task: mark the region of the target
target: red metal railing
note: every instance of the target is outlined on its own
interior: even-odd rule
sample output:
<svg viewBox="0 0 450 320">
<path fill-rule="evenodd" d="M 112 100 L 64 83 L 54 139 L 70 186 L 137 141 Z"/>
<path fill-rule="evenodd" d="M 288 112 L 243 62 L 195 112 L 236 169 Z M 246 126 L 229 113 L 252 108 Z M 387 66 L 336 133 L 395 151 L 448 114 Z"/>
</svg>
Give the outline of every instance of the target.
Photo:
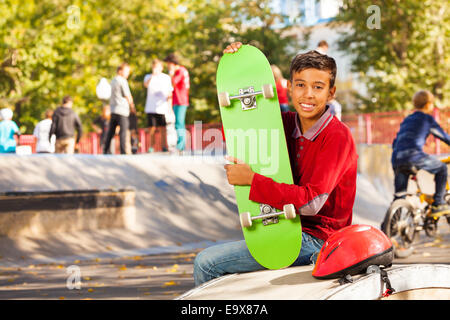
<svg viewBox="0 0 450 320">
<path fill-rule="evenodd" d="M 391 144 L 397 133 L 402 121 L 411 111 L 370 113 L 354 115 L 343 115 L 342 120 L 350 129 L 357 144 Z M 216 123 L 204 124 L 200 122 L 196 122 L 192 125 L 186 125 L 186 150 L 209 150 L 223 147 L 223 131 L 220 123 Z M 80 139 L 79 148 L 79 153 L 94 154 L 101 154 L 100 138 L 98 134 L 91 132 L 86 134 Z M 435 154 L 450 153 L 450 147 L 430 135 L 425 146 L 425 152 Z M 449 133 L 450 121 L 450 109 L 441 110 L 435 109 L 433 116 L 445 131 Z M 149 134 L 146 129 L 138 129 L 138 138 L 139 142 L 138 153 L 146 153 L 150 146 Z M 33 154 L 35 151 L 36 138 L 31 135 L 20 135 L 20 145 L 31 145 Z M 161 136 L 161 132 L 157 129 L 155 133 L 155 142 L 154 151 L 162 151 Z M 115 136 L 114 140 L 116 153 L 119 153 L 119 137 Z"/>
<path fill-rule="evenodd" d="M 402 111 L 398 112 L 393 112 L 371 113 L 355 115 L 342 115 L 342 121 L 349 126 L 351 130 L 356 143 L 371 144 L 387 144 L 391 145 L 400 127 L 400 125 L 404 118 L 412 112 L 410 111 Z M 425 152 L 433 154 L 441 154 L 450 153 L 450 147 L 443 143 L 439 140 L 430 135 L 424 148 Z M 446 132 L 449 132 L 450 124 L 450 110 L 448 109 L 443 110 L 435 109 L 432 115 Z"/>
</svg>

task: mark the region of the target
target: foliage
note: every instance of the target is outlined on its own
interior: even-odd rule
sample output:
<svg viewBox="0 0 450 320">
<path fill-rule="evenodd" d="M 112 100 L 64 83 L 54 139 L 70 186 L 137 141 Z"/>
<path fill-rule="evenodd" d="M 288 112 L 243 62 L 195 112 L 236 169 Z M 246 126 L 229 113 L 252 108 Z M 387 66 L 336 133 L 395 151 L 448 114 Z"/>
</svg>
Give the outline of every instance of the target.
<svg viewBox="0 0 450 320">
<path fill-rule="evenodd" d="M 412 108 L 411 100 L 413 93 L 420 89 L 430 90 L 437 98 L 437 104 L 446 107 L 450 105 L 450 51 L 448 47 L 450 32 L 450 21 L 449 2 L 444 0 L 345 0 L 337 18 L 332 24 L 349 25 L 348 31 L 342 33 L 339 42 L 339 48 L 352 56 L 352 69 L 359 74 L 367 88 L 367 95 L 359 95 L 362 110 L 367 111 L 400 110 Z M 373 5 L 377 5 L 380 10 L 380 28 L 372 28 L 371 17 L 375 12 L 367 9 Z"/>
<path fill-rule="evenodd" d="M 279 17 L 268 10 L 269 0 L 260 1 L 244 0 L 154 0 L 150 1 L 128 0 L 124 2 L 109 0 L 0 0 L 0 91 L 0 107 L 9 106 L 15 111 L 14 118 L 20 126 L 22 132 L 30 133 L 47 108 L 56 108 L 66 94 L 74 97 L 74 108 L 80 115 L 85 126 L 89 127 L 92 120 L 99 113 L 103 103 L 95 97 L 95 87 L 102 76 L 110 80 L 115 76 L 116 67 L 125 60 L 131 65 L 132 71 L 129 81 L 140 119 L 144 119 L 145 92 L 142 81 L 145 75 L 150 72 L 151 60 L 157 57 L 163 59 L 169 53 L 175 51 L 180 55 L 191 76 L 191 106 L 187 115 L 187 121 L 201 120 L 206 122 L 219 120 L 215 86 L 215 71 L 223 49 L 230 42 L 236 40 L 253 43 L 265 52 L 272 63 L 288 65 L 289 48 L 295 48 L 295 39 L 280 37 L 281 30 L 273 28 Z"/>
</svg>

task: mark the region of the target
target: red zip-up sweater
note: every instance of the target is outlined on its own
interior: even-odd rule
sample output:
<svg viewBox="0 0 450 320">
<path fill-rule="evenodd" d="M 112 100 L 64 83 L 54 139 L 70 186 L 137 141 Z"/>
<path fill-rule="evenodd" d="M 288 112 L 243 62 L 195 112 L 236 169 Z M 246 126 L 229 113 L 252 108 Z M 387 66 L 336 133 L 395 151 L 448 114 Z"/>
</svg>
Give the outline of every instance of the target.
<svg viewBox="0 0 450 320">
<path fill-rule="evenodd" d="M 303 231 L 325 241 L 334 232 L 352 223 L 352 211 L 356 190 L 357 164 L 357 156 L 355 144 L 349 128 L 330 113 L 329 108 L 320 118 L 305 134 L 301 133 L 297 112 L 287 112 L 282 114 L 288 149 L 294 181 L 293 185 L 276 182 L 272 179 L 255 173 L 251 186 L 249 199 L 256 202 L 268 204 L 282 211 L 284 204 L 294 204 L 300 217 Z"/>
</svg>

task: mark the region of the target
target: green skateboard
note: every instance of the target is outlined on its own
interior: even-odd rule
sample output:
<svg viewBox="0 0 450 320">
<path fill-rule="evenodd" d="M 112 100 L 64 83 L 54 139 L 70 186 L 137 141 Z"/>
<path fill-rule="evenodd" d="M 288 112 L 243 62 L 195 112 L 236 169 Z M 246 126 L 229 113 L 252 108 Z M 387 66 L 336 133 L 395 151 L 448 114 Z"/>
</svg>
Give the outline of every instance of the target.
<svg viewBox="0 0 450 320">
<path fill-rule="evenodd" d="M 277 98 L 274 79 L 270 65 L 263 53 L 258 49 L 249 45 L 243 45 L 237 52 L 230 54 L 224 54 L 219 63 L 216 78 L 217 87 L 220 110 L 228 154 L 249 164 L 253 171 L 271 178 L 275 181 L 281 183 L 293 184 L 293 180 L 279 103 Z M 298 257 L 301 247 L 301 223 L 293 204 L 285 204 L 282 212 L 268 205 L 254 202 L 249 200 L 250 186 L 235 186 L 235 191 L 242 229 L 246 243 L 253 257 L 263 266 L 270 269 L 279 269 L 291 265 Z"/>
</svg>

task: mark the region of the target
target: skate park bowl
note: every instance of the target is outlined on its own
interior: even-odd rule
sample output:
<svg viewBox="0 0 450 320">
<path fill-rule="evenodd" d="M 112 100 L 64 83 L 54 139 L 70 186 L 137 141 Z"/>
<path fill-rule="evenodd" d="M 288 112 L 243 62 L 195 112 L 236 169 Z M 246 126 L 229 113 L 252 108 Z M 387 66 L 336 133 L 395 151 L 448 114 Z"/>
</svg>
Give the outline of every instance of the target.
<svg viewBox="0 0 450 320">
<path fill-rule="evenodd" d="M 71 192 L 75 190 L 134 190 L 134 217 L 118 226 L 112 225 L 106 228 L 97 228 L 94 222 L 87 223 L 87 229 L 82 229 L 61 231 L 56 228 L 51 232 L 32 232 L 31 226 L 25 227 L 30 231 L 16 233 L 4 231 L 0 237 L 0 265 L 9 266 L 43 263 L 56 260 L 61 261 L 108 256 L 130 255 L 130 251 L 146 254 L 155 254 L 169 250 L 176 252 L 202 248 L 223 242 L 243 239 L 233 187 L 228 184 L 223 166 L 225 162 L 222 156 L 176 156 L 164 154 L 112 155 L 77 155 L 34 154 L 30 155 L 0 155 L 0 193 L 5 194 L 40 192 Z M 192 290 L 179 297 L 184 299 L 380 299 L 382 284 L 379 275 L 373 274 L 354 277 L 354 283 L 340 286 L 336 280 L 317 280 L 311 276 L 312 266 L 290 268 L 224 276 Z M 393 189 L 393 174 L 390 164 L 390 147 L 386 145 L 358 145 L 358 166 L 357 189 L 353 213 L 353 224 L 368 224 L 378 228 L 392 199 Z M 388 271 L 395 293 L 385 299 L 440 299 L 449 296 L 449 259 L 448 249 L 440 249 L 439 259 L 430 264 L 396 264 Z M 424 189 L 433 192 L 433 177 L 424 173 Z M 371 282 L 373 287 L 365 296 L 358 291 L 352 291 L 352 287 L 367 287 Z"/>
<path fill-rule="evenodd" d="M 109 155 L 91 155 L 35 154 L 31 155 L 0 155 L 0 193 L 16 197 L 16 207 L 24 203 L 18 199 L 19 195 L 36 195 L 31 206 L 38 211 L 39 206 L 46 206 L 47 225 L 52 224 L 51 232 L 42 232 L 42 219 L 30 218 L 32 213 L 20 211 L 28 217 L 3 225 L 0 240 L 0 264 L 21 262 L 21 256 L 44 262 L 59 257 L 76 257 L 81 260 L 85 256 L 100 253 L 118 253 L 130 250 L 142 250 L 147 253 L 160 251 L 169 247 L 181 250 L 198 246 L 204 247 L 215 242 L 243 238 L 238 219 L 233 189 L 226 181 L 223 157 L 177 156 L 167 154 Z M 87 210 L 88 202 L 101 205 L 101 201 L 91 194 L 83 200 L 72 193 L 77 190 L 113 190 L 127 199 L 120 211 L 114 214 L 110 209 L 109 218 L 120 214 L 121 223 L 110 221 L 108 225 L 100 228 L 99 221 L 93 220 L 94 211 L 81 213 L 73 211 L 68 215 L 77 215 L 77 221 L 66 219 L 57 206 L 67 206 L 70 197 L 80 206 Z M 48 201 L 38 203 L 37 197 L 52 197 L 53 213 L 47 210 L 50 205 Z M 95 208 L 97 215 L 103 215 L 103 222 L 107 221 L 100 208 Z M 0 216 L 5 220 L 10 213 L 1 212 Z M 134 213 L 130 205 L 134 201 Z"/>
</svg>

